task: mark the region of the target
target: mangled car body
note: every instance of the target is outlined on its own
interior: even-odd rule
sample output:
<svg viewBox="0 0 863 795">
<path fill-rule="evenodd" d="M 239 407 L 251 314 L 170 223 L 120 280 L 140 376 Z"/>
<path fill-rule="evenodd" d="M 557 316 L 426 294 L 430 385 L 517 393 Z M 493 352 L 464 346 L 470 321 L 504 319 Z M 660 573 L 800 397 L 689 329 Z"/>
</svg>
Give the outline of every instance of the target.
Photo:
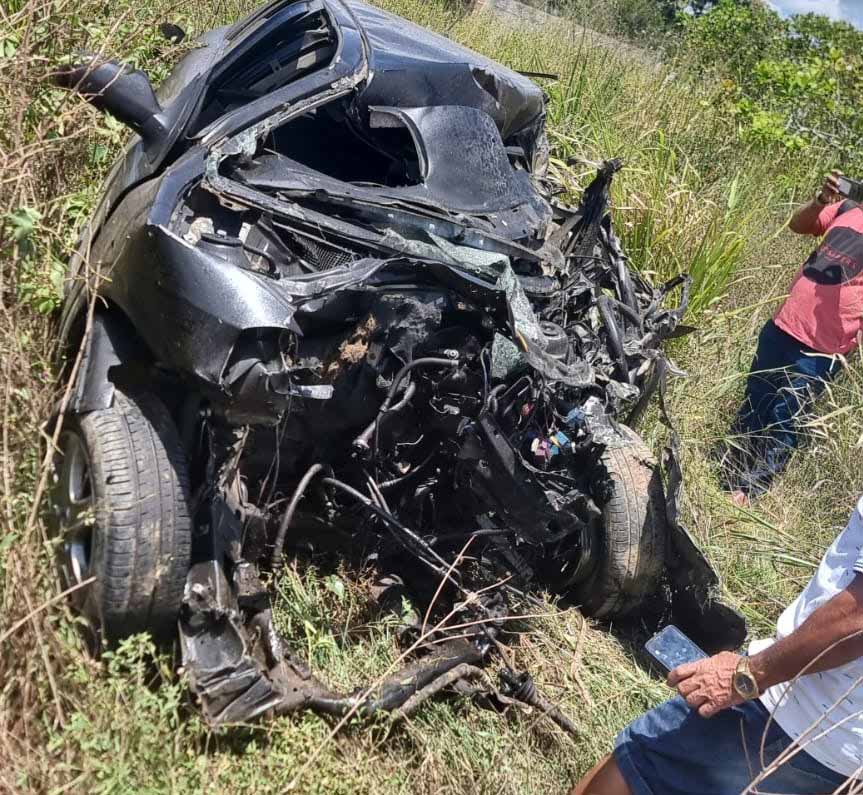
<svg viewBox="0 0 863 795">
<path fill-rule="evenodd" d="M 543 92 L 527 78 L 372 6 L 337 0 L 280 0 L 232 26 L 209 32 L 154 94 L 144 74 L 96 58 L 60 71 L 55 79 L 122 119 L 138 133 L 117 163 L 70 268 L 61 332 L 70 350 L 83 350 L 59 439 L 54 496 L 60 566 L 66 586 L 96 578 L 72 597 L 104 642 L 141 629 L 171 637 L 179 624 L 184 663 L 207 718 L 216 723 L 306 707 L 341 715 L 350 709 L 402 709 L 498 652 L 510 604 L 545 589 L 605 620 L 641 612 L 674 616 L 708 648 L 740 642 L 743 622 L 715 599 L 716 578 L 676 520 L 676 467 L 665 497 L 657 465 L 626 422 L 635 420 L 664 374 L 661 341 L 675 333 L 685 305 L 685 279 L 655 288 L 628 269 L 607 213 L 608 187 L 619 163 L 604 163 L 575 210 L 551 199 Z M 332 694 L 285 651 L 273 623 L 268 586 L 288 551 L 312 546 L 357 551 L 431 613 L 433 630 L 421 635 L 409 668 L 361 698 Z M 538 698 L 525 677 L 508 670 L 508 694 L 523 701 Z"/>
</svg>

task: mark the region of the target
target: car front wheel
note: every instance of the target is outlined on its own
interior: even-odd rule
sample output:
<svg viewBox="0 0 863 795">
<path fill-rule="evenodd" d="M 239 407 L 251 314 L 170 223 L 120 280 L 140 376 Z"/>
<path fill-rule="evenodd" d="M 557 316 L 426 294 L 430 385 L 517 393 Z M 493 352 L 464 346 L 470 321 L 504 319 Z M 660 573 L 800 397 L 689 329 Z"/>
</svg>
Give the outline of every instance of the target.
<svg viewBox="0 0 863 795">
<path fill-rule="evenodd" d="M 603 527 L 599 534 L 596 566 L 591 576 L 577 587 L 575 597 L 584 612 L 592 617 L 609 620 L 620 618 L 645 607 L 647 602 L 658 595 L 666 566 L 667 532 L 664 494 L 659 467 L 651 452 L 636 433 L 625 428 L 627 445 L 605 450 L 602 460 L 612 484 L 612 494 L 602 510 Z"/>
<path fill-rule="evenodd" d="M 112 407 L 66 418 L 58 442 L 51 499 L 62 588 L 74 589 L 70 595 L 73 606 L 87 619 L 97 647 L 114 642 L 133 633 L 147 631 L 160 641 L 173 635 L 190 561 L 191 535 L 188 495 L 188 468 L 176 428 L 164 404 L 148 392 L 116 389 Z"/>
</svg>

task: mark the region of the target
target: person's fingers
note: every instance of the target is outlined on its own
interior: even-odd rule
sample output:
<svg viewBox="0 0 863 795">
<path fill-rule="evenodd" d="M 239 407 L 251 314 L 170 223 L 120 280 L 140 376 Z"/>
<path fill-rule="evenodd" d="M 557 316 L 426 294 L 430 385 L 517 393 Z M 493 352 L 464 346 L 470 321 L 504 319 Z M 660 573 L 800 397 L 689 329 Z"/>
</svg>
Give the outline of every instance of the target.
<svg viewBox="0 0 863 795">
<path fill-rule="evenodd" d="M 825 181 L 821 189 L 822 198 L 829 203 L 837 200 L 841 196 L 838 181 L 834 176 L 828 176 Z"/>
<path fill-rule="evenodd" d="M 677 687 L 679 694 L 686 698 L 690 694 L 698 690 L 700 686 L 698 682 L 694 681 L 694 678 L 690 678 L 681 681 Z"/>
<path fill-rule="evenodd" d="M 667 678 L 668 685 L 675 688 L 683 679 L 687 679 L 695 673 L 696 667 L 696 663 L 685 663 L 670 671 Z"/>
<path fill-rule="evenodd" d="M 696 691 L 685 697 L 687 704 L 694 709 L 698 709 L 708 701 L 708 697 L 701 691 Z"/>
<path fill-rule="evenodd" d="M 707 719 L 712 717 L 719 711 L 713 704 L 709 703 L 703 703 L 697 710 L 700 717 Z"/>
</svg>

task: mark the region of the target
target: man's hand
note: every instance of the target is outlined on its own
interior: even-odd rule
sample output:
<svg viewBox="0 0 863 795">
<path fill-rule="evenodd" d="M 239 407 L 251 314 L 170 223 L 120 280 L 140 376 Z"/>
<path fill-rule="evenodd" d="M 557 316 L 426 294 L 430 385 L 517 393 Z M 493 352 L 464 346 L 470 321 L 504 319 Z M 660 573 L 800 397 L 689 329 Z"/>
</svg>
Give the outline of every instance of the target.
<svg viewBox="0 0 863 795">
<path fill-rule="evenodd" d="M 839 192 L 839 184 L 838 179 L 841 175 L 841 171 L 834 170 L 824 178 L 824 182 L 817 196 L 819 201 L 823 204 L 831 204 L 841 200 L 842 196 Z"/>
<path fill-rule="evenodd" d="M 823 184 L 815 196 L 806 203 L 798 208 L 793 214 L 789 222 L 790 230 L 799 234 L 819 236 L 826 231 L 820 220 L 824 208 L 841 200 L 842 196 L 839 192 L 839 179 L 841 172 L 835 170 L 825 177 Z"/>
<path fill-rule="evenodd" d="M 669 686 L 676 689 L 686 700 L 690 707 L 697 710 L 699 715 L 704 718 L 709 718 L 724 709 L 744 702 L 731 685 L 740 655 L 730 652 L 722 652 L 709 658 L 679 666 L 669 673 L 667 680 Z"/>
</svg>

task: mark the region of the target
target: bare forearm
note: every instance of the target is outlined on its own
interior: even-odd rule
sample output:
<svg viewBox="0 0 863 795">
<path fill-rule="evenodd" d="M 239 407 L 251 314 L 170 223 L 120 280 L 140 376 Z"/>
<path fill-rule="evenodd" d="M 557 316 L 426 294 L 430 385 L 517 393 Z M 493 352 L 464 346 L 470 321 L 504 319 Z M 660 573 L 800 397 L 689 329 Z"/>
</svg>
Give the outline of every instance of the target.
<svg viewBox="0 0 863 795">
<path fill-rule="evenodd" d="M 794 232 L 801 234 L 815 234 L 813 230 L 817 229 L 818 220 L 819 216 L 825 205 L 813 198 L 810 202 L 798 208 L 794 213 L 789 223 L 789 228 Z"/>
<path fill-rule="evenodd" d="M 813 613 L 795 632 L 777 642 L 767 649 L 752 657 L 751 668 L 760 690 L 792 680 L 805 669 L 807 674 L 833 669 L 863 656 L 863 575 L 858 575 L 851 585 Z"/>
<path fill-rule="evenodd" d="M 789 228 L 794 232 L 801 234 L 819 235 L 824 231 L 819 221 L 820 215 L 827 205 L 839 202 L 842 198 L 838 191 L 839 185 L 838 180 L 840 172 L 834 171 L 826 176 L 823 184 L 814 198 L 806 204 L 797 209 L 794 213 L 789 223 Z"/>
<path fill-rule="evenodd" d="M 835 668 L 863 656 L 863 574 L 857 574 L 849 586 L 813 613 L 797 630 L 749 660 L 749 668 L 761 692 L 769 687 L 792 680 L 801 672 L 815 673 Z M 740 655 L 729 652 L 721 652 L 713 656 L 679 666 L 669 673 L 668 681 L 701 717 L 708 718 L 727 708 L 743 702 L 748 695 L 734 687 L 734 678 L 741 660 Z"/>
</svg>

